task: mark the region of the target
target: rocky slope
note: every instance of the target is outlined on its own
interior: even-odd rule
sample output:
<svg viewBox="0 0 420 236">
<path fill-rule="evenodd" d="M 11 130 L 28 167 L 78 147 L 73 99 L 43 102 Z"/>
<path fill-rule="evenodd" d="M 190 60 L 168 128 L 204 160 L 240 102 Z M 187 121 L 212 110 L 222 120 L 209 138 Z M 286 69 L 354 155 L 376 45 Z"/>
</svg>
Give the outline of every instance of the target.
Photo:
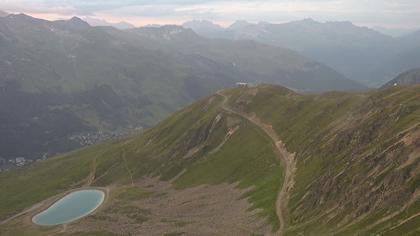
<svg viewBox="0 0 420 236">
<path fill-rule="evenodd" d="M 357 94 L 334 92 L 317 95 L 301 95 L 283 87 L 263 85 L 257 87 L 226 90 L 202 100 L 178 112 L 143 134 L 90 147 L 13 171 L 0 174 L 0 216 L 3 221 L 0 227 L 4 235 L 41 235 L 47 233 L 59 235 L 81 235 L 85 234 L 112 235 L 119 233 L 157 235 L 169 234 L 202 235 L 254 235 L 278 232 L 284 235 L 413 235 L 419 234 L 420 208 L 419 182 L 420 176 L 420 86 L 393 88 L 374 92 Z M 93 215 L 62 227 L 41 228 L 30 223 L 30 217 L 36 211 L 21 211 L 45 205 L 64 192 L 82 186 L 99 186 L 109 191 L 106 204 Z"/>
</svg>

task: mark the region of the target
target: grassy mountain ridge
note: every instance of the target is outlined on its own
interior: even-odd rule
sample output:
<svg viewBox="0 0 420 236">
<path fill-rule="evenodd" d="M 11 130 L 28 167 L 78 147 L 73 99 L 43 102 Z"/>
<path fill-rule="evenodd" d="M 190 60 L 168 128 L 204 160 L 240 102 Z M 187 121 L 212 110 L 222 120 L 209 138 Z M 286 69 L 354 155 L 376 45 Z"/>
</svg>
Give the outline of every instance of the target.
<svg viewBox="0 0 420 236">
<path fill-rule="evenodd" d="M 357 94 L 334 92 L 317 95 L 302 95 L 280 86 L 263 85 L 253 88 L 234 89 L 223 91 L 229 98 L 226 104 L 233 110 L 255 117 L 275 130 L 289 152 L 295 153 L 296 168 L 292 187 L 289 191 L 289 214 L 286 235 L 397 235 L 417 235 L 420 216 L 419 186 L 420 122 L 419 85 Z M 282 163 L 276 158 L 273 145 L 266 133 L 240 115 L 230 113 L 222 109 L 223 97 L 214 95 L 180 111 L 142 134 L 117 142 L 110 142 L 94 146 L 24 168 L 0 174 L 0 185 L 3 189 L 0 204 L 0 217 L 4 219 L 48 197 L 72 188 L 87 185 L 110 188 L 110 203 L 93 216 L 66 226 L 69 232 L 96 231 L 95 225 L 108 225 L 101 228 L 101 233 L 115 233 L 116 228 L 111 228 L 114 217 L 133 219 L 125 224 L 129 233 L 135 233 L 142 229 L 141 224 L 154 221 L 157 213 L 135 213 L 125 210 L 124 206 L 139 207 L 142 201 L 152 202 L 171 193 L 160 191 L 144 195 L 149 185 L 142 182 L 146 176 L 159 178 L 161 182 L 169 181 L 176 194 L 203 186 L 220 186 L 228 182 L 243 192 L 233 203 L 245 198 L 251 205 L 245 208 L 256 219 L 262 219 L 274 232 L 279 226 L 275 206 L 276 199 L 282 185 L 284 172 Z M 19 217 L 0 226 L 2 230 L 12 235 L 31 231 L 39 233 L 42 229 L 26 223 L 15 232 L 12 226 L 22 221 Z M 177 224 L 173 228 L 189 234 L 204 232 L 197 226 L 208 224 L 196 219 L 195 223 Z M 253 229 L 249 224 L 241 234 L 264 234 L 269 232 L 261 225 Z M 131 196 L 123 201 L 111 194 L 126 191 L 129 186 Z M 165 219 L 160 228 L 150 222 L 151 228 L 157 230 L 171 224 L 169 219 Z M 217 206 L 217 200 L 210 200 L 201 206 Z M 176 217 L 183 217 L 190 211 L 182 211 Z M 52 180 L 48 180 L 48 176 L 58 176 Z M 189 224 L 199 231 L 191 231 Z M 239 226 L 228 226 L 234 231 Z M 223 225 L 216 224 L 217 228 L 224 229 Z M 184 200 L 180 205 L 191 203 Z M 216 214 L 222 216 L 223 211 Z"/>
<path fill-rule="evenodd" d="M 322 96 L 304 97 L 282 89 L 270 88 L 252 98 L 237 98 L 238 105 L 246 103 L 242 110 L 254 113 L 264 121 L 271 124 L 280 136 L 289 150 L 297 153 L 297 170 L 289 204 L 292 212 L 289 234 L 326 235 L 330 234 L 345 235 L 380 233 L 392 235 L 396 232 L 415 233 L 416 229 L 409 226 L 420 220 L 418 215 L 419 209 L 418 183 L 419 131 L 419 106 L 418 102 L 419 86 L 390 90 L 360 95 L 328 93 Z"/>
</svg>

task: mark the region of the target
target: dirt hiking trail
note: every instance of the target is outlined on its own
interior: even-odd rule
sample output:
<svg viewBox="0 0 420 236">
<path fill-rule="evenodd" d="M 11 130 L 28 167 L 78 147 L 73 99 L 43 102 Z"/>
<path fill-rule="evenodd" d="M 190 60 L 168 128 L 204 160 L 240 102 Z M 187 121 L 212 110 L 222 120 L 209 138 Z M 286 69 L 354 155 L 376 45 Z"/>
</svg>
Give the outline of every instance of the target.
<svg viewBox="0 0 420 236">
<path fill-rule="evenodd" d="M 266 135 L 270 137 L 275 147 L 276 153 L 283 165 L 285 174 L 284 175 L 284 181 L 278 195 L 276 202 L 276 211 L 279 221 L 279 229 L 276 234 L 280 236 L 284 234 L 288 224 L 288 217 L 289 213 L 288 210 L 289 194 L 294 182 L 293 180 L 296 167 L 295 158 L 295 154 L 289 153 L 286 149 L 283 143 L 278 136 L 271 125 L 262 122 L 255 116 L 251 116 L 242 112 L 234 110 L 229 107 L 228 103 L 229 97 L 222 92 L 221 90 L 216 93 L 224 98 L 221 107 L 222 109 L 229 113 L 232 113 L 242 117 L 255 125 L 261 129 Z"/>
</svg>

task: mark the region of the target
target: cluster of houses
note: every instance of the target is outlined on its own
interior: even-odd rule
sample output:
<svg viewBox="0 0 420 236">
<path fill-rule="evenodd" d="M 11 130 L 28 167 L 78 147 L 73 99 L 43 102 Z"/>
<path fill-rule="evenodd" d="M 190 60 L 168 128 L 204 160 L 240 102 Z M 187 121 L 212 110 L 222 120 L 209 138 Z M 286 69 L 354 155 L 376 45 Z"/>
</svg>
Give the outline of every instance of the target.
<svg viewBox="0 0 420 236">
<path fill-rule="evenodd" d="M 130 131 L 110 133 L 106 132 L 86 133 L 75 135 L 70 137 L 71 140 L 75 141 L 81 145 L 81 146 L 85 146 L 95 144 L 107 140 L 114 139 L 118 139 L 126 136 L 133 133 L 140 132 L 143 128 L 140 126 L 136 127 L 131 127 L 131 129 L 127 129 Z M 34 162 L 41 161 L 47 159 L 47 154 L 37 159 L 29 159 L 24 157 L 4 158 L 0 157 L 0 172 L 9 170 L 14 168 L 23 166 L 28 165 Z"/>
<path fill-rule="evenodd" d="M 236 85 L 238 87 L 246 87 L 244 88 L 248 87 L 251 87 L 251 84 L 246 82 L 237 82 Z"/>
<path fill-rule="evenodd" d="M 34 162 L 41 161 L 47 159 L 47 156 L 45 155 L 35 160 L 22 157 L 18 157 L 6 159 L 7 158 L 1 158 L 0 156 L 0 172 L 9 170 L 13 168 L 20 167 L 31 164 Z"/>
<path fill-rule="evenodd" d="M 240 88 L 250 88 L 257 87 L 260 83 L 261 82 L 255 81 L 253 83 L 240 81 L 241 82 L 236 82 L 236 86 Z"/>
<path fill-rule="evenodd" d="M 143 129 L 140 125 L 139 127 L 135 127 L 126 130 L 128 131 L 114 132 L 105 132 L 101 131 L 92 133 L 82 133 L 75 135 L 71 136 L 70 139 L 76 142 L 82 146 L 85 146 L 94 144 L 102 142 L 107 140 L 114 139 L 118 139 L 137 132 L 141 131 Z"/>
<path fill-rule="evenodd" d="M 82 146 L 85 146 L 94 144 L 111 138 L 109 134 L 100 132 L 96 133 L 82 133 L 75 135 L 71 136 L 70 139 L 71 140 L 75 141 Z"/>
</svg>

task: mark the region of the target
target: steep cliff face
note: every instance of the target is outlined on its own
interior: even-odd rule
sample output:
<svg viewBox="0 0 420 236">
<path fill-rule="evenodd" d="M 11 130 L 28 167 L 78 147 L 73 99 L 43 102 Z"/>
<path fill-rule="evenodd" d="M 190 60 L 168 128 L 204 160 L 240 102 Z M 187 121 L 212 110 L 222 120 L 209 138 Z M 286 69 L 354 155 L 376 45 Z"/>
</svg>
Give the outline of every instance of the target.
<svg viewBox="0 0 420 236">
<path fill-rule="evenodd" d="M 25 223 L 20 227 L 15 227 L 29 219 L 31 212 L 9 218 L 39 202 L 44 204 L 64 191 L 82 186 L 98 186 L 109 190 L 108 203 L 93 215 L 68 225 L 65 232 L 84 232 L 113 235 L 122 232 L 134 234 L 159 235 L 167 233 L 241 235 L 264 234 L 278 232 L 288 235 L 413 235 L 419 234 L 420 208 L 419 192 L 420 166 L 420 86 L 402 87 L 360 94 L 334 92 L 320 95 L 301 95 L 283 87 L 266 85 L 255 87 L 226 90 L 198 102 L 180 111 L 142 134 L 94 146 L 0 175 L 0 218 L 7 221 L 0 226 L 5 235 L 18 235 L 30 232 L 34 235 L 45 233 L 44 229 Z M 53 234 L 59 231 L 57 227 L 46 230 Z"/>
</svg>

